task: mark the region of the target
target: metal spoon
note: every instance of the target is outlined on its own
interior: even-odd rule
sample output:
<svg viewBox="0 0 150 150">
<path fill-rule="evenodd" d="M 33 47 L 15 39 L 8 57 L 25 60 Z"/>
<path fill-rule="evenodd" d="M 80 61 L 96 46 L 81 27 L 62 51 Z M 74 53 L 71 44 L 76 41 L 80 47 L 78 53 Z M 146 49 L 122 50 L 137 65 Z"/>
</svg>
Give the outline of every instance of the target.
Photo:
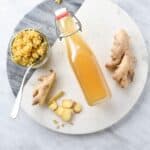
<svg viewBox="0 0 150 150">
<path fill-rule="evenodd" d="M 26 78 L 28 74 L 32 68 L 36 69 L 42 66 L 47 62 L 48 58 L 47 54 L 46 56 L 45 54 L 45 58 L 40 59 L 35 62 L 35 63 L 28 67 L 23 77 L 21 85 L 19 91 L 15 100 L 15 102 L 13 108 L 11 112 L 10 117 L 14 119 L 16 118 L 19 111 L 19 110 L 21 103 L 23 90 L 26 79 Z M 23 29 L 26 30 L 33 30 L 38 32 L 44 37 L 47 42 L 48 43 L 48 41 L 45 35 L 38 30 L 33 29 L 29 28 L 31 29 Z M 12 45 L 12 44 L 15 38 L 15 36 L 14 36 L 11 41 L 10 44 L 11 47 Z M 48 45 L 48 49 L 49 49 L 49 45 Z M 11 55 L 12 57 L 12 52 Z"/>
<path fill-rule="evenodd" d="M 15 101 L 13 108 L 10 115 L 11 117 L 11 118 L 15 119 L 16 118 L 19 111 L 19 110 L 21 103 L 22 96 L 24 85 L 26 78 L 32 67 L 31 65 L 30 67 L 28 67 L 24 75 L 20 88 L 16 98 Z"/>
</svg>

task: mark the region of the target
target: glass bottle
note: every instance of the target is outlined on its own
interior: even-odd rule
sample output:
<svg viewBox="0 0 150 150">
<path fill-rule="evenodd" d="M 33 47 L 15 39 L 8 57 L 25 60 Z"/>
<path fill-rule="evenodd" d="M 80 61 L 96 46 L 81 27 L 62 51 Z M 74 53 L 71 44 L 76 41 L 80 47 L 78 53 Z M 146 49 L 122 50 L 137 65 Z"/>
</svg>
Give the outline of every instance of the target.
<svg viewBox="0 0 150 150">
<path fill-rule="evenodd" d="M 66 47 L 67 52 L 69 61 L 72 68 L 77 78 L 82 89 L 86 99 L 89 105 L 93 105 L 110 96 L 110 91 L 107 84 L 100 67 L 96 60 L 96 58 L 93 53 L 91 49 L 82 37 L 77 27 L 77 23 L 76 21 L 70 12 L 68 12 L 66 8 L 61 8 L 55 12 L 56 18 L 56 26 L 60 33 L 60 37 L 61 37 Z"/>
</svg>

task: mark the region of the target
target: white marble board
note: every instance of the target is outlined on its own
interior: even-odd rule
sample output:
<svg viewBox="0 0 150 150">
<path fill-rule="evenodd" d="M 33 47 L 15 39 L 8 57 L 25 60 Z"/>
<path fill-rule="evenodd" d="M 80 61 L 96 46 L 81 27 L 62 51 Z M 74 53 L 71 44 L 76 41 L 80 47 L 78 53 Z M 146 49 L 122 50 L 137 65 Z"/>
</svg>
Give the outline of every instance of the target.
<svg viewBox="0 0 150 150">
<path fill-rule="evenodd" d="M 70 134 L 82 134 L 91 133 L 102 130 L 112 125 L 117 122 L 127 114 L 131 109 L 137 101 L 143 90 L 144 86 L 146 82 L 148 70 L 148 56 L 146 48 L 144 42 L 143 38 L 138 28 L 131 18 L 120 8 L 118 6 L 107 0 L 103 0 L 99 1 L 95 0 L 86 0 L 81 7 L 77 13 L 78 17 L 82 23 L 83 27 L 83 35 L 97 57 L 98 62 L 101 64 L 102 70 L 104 74 L 112 93 L 112 98 L 96 106 L 92 107 L 88 106 L 82 92 L 74 75 L 69 65 L 66 54 L 61 42 L 57 40 L 52 48 L 50 53 L 50 57 L 49 61 L 46 66 L 36 71 L 25 86 L 23 97 L 22 107 L 26 113 L 43 126 L 58 132 Z M 57 129 L 52 120 L 57 118 L 48 108 L 44 107 L 34 107 L 31 105 L 32 101 L 32 92 L 34 87 L 37 83 L 37 77 L 41 74 L 46 73 L 51 67 L 56 71 L 57 75 L 57 83 L 53 92 L 63 89 L 66 93 L 65 97 L 73 98 L 82 103 L 83 107 L 83 112 L 75 117 L 73 126 L 67 125 L 63 128 Z M 108 57 L 109 57 L 112 40 L 114 32 L 122 27 L 127 30 L 130 36 L 133 50 L 136 57 L 137 61 L 135 76 L 134 82 L 126 89 L 120 89 L 114 81 L 112 80 L 110 72 L 106 70 L 104 66 Z"/>
</svg>

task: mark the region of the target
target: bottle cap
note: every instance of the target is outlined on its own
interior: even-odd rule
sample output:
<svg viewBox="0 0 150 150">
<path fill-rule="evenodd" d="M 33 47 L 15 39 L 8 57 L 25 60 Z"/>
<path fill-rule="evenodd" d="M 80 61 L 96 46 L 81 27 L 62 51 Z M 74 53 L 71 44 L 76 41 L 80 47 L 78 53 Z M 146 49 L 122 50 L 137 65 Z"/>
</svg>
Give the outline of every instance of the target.
<svg viewBox="0 0 150 150">
<path fill-rule="evenodd" d="M 61 8 L 55 11 L 55 13 L 56 19 L 58 20 L 68 15 L 69 13 L 66 8 Z"/>
</svg>

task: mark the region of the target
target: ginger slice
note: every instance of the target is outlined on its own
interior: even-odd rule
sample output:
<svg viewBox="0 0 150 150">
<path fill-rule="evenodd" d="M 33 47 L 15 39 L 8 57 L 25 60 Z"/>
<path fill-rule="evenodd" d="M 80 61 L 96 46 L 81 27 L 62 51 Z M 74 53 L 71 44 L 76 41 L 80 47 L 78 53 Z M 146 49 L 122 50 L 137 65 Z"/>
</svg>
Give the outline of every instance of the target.
<svg viewBox="0 0 150 150">
<path fill-rule="evenodd" d="M 52 97 L 48 104 L 49 109 L 50 109 L 59 117 L 60 117 L 61 120 L 65 122 L 70 122 L 74 116 L 75 114 L 76 113 L 80 113 L 82 110 L 82 106 L 81 104 L 74 101 L 70 99 L 65 99 L 61 101 L 61 104 L 59 104 L 57 103 L 57 99 L 65 93 L 61 91 L 60 92 L 56 94 L 56 95 Z"/>
<path fill-rule="evenodd" d="M 113 45 L 111 50 L 112 52 L 111 56 L 111 60 L 106 64 L 106 67 L 114 72 L 113 75 L 113 79 L 117 81 L 122 88 L 124 88 L 126 87 L 132 82 L 134 75 L 135 61 L 136 63 L 135 57 L 133 55 L 132 51 L 130 47 L 129 37 L 126 31 L 122 29 L 115 34 Z"/>
<path fill-rule="evenodd" d="M 50 109 L 53 111 L 54 111 L 58 108 L 58 104 L 56 102 L 52 102 L 48 107 Z"/>
<path fill-rule="evenodd" d="M 74 103 L 73 110 L 75 113 L 80 113 L 82 110 L 82 105 L 79 103 Z"/>
<path fill-rule="evenodd" d="M 61 117 L 64 109 L 62 106 L 59 106 L 54 112 L 59 116 Z"/>
<path fill-rule="evenodd" d="M 72 121 L 71 120 L 73 116 L 73 110 L 71 109 L 65 108 L 62 113 L 61 116 L 62 120 L 66 122 Z"/>
<path fill-rule="evenodd" d="M 64 99 L 62 102 L 62 106 L 65 108 L 72 108 L 73 106 L 73 101 L 68 99 Z"/>
<path fill-rule="evenodd" d="M 55 102 L 64 95 L 64 91 L 59 91 L 57 94 L 50 98 L 49 102 L 48 100 L 48 105 L 49 105 L 54 102 Z"/>
<path fill-rule="evenodd" d="M 48 75 L 41 76 L 38 80 L 40 81 L 40 82 L 36 89 L 34 90 L 33 94 L 33 98 L 32 105 L 36 105 L 37 104 L 42 105 L 46 103 L 46 99 L 50 90 L 52 87 L 55 81 L 56 77 L 56 74 L 52 69 Z"/>
</svg>

